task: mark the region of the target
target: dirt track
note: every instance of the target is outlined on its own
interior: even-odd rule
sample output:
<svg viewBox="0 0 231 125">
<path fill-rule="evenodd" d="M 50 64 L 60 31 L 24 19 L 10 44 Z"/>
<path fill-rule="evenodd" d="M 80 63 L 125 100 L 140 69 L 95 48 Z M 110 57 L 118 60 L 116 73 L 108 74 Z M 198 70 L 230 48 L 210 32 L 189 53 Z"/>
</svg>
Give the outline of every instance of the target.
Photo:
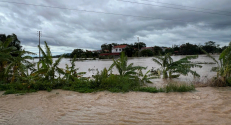
<svg viewBox="0 0 231 125">
<path fill-rule="evenodd" d="M 41 91 L 36 93 L 32 93 L 24 95 L 4 95 L 0 96 L 0 125 L 59 125 L 90 124 L 145 124 L 212 124 L 231 124 L 231 88 L 213 88 L 207 87 L 205 88 L 197 88 L 197 92 L 177 93 L 158 93 L 154 94 L 150 93 L 133 92 L 125 93 L 117 93 L 103 92 L 84 94 L 69 91 L 57 90 L 50 92 Z M 1 95 L 4 92 L 0 92 Z"/>
</svg>

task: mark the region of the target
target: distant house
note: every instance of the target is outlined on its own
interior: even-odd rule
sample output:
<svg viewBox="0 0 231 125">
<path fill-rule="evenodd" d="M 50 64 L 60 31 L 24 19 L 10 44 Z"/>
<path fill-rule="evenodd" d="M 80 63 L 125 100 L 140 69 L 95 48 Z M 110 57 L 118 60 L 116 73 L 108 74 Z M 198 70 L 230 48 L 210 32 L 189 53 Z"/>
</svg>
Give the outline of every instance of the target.
<svg viewBox="0 0 231 125">
<path fill-rule="evenodd" d="M 120 53 L 128 46 L 126 45 L 120 45 L 112 47 L 112 53 Z"/>
<path fill-rule="evenodd" d="M 165 52 L 165 50 L 168 48 L 166 47 L 161 47 L 162 51 Z"/>
</svg>

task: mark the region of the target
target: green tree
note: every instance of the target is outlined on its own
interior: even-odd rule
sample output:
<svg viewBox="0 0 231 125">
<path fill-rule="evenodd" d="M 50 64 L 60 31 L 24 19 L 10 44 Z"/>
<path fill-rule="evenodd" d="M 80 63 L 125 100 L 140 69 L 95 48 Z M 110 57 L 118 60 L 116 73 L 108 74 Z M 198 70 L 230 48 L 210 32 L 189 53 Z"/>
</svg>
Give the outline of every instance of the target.
<svg viewBox="0 0 231 125">
<path fill-rule="evenodd" d="M 152 56 L 153 56 L 153 51 L 149 49 L 145 49 L 140 52 L 141 54 L 141 56 L 149 56 L 147 57 Z"/>
<path fill-rule="evenodd" d="M 134 48 L 137 48 L 138 49 L 139 48 L 139 50 L 144 47 L 146 47 L 146 44 L 143 42 L 135 42 L 134 44 Z M 139 46 L 139 47 L 138 47 L 138 46 Z"/>
<path fill-rule="evenodd" d="M 133 55 L 135 51 L 133 47 L 134 46 L 128 45 L 125 49 L 124 51 L 125 53 L 128 57 L 132 57 L 132 55 Z"/>
<path fill-rule="evenodd" d="M 174 53 L 174 50 L 171 48 L 167 48 L 165 51 L 165 53 Z"/>
<path fill-rule="evenodd" d="M 195 45 L 189 43 L 185 43 L 187 44 L 182 44 L 180 47 L 180 53 L 184 55 L 194 55 L 199 54 L 199 47 L 196 45 Z"/>
<path fill-rule="evenodd" d="M 209 53 L 213 53 L 212 54 L 216 52 L 217 50 L 217 48 L 215 42 L 211 41 L 207 42 L 206 42 L 204 46 L 203 45 L 202 49 Z"/>
<path fill-rule="evenodd" d="M 154 46 L 153 51 L 154 49 L 154 55 L 159 55 L 163 53 L 163 52 L 162 48 L 158 46 Z"/>
<path fill-rule="evenodd" d="M 77 58 L 81 58 L 83 53 L 85 52 L 81 49 L 74 49 L 72 53 L 71 54 L 71 58 L 72 58 L 76 55 Z"/>
</svg>

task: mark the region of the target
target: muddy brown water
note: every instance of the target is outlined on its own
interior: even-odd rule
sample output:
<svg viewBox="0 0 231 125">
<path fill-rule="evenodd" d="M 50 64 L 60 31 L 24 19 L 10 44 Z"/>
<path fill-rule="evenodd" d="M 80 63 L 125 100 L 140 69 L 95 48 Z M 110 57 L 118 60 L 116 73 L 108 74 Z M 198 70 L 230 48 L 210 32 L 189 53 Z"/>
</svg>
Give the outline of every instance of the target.
<svg viewBox="0 0 231 125">
<path fill-rule="evenodd" d="M 134 124 L 139 124 L 143 125 L 148 124 L 200 124 L 217 125 L 223 124 L 229 125 L 231 122 L 231 87 L 221 88 L 216 88 L 206 87 L 204 88 L 196 88 L 196 92 L 174 93 L 151 93 L 139 92 L 119 93 L 101 92 L 84 94 L 76 92 L 59 90 L 54 90 L 51 92 L 40 91 L 35 93 L 31 93 L 24 95 L 1 95 L 4 93 L 0 91 L 0 125 L 61 125 L 90 124 L 123 124 L 127 125 Z M 109 68 L 112 63 L 112 60 L 95 60 L 91 61 L 87 60 L 88 61 L 79 61 L 75 63 L 79 70 L 87 72 L 86 77 L 90 76 L 96 73 L 96 71 L 88 71 L 88 68 L 102 70 L 104 67 Z M 158 68 L 159 66 L 154 63 L 150 58 L 146 58 L 129 58 L 129 63 L 134 63 L 134 65 L 147 66 L 149 70 L 153 67 Z M 198 72 L 201 76 L 200 80 L 202 80 L 215 75 L 216 74 L 210 71 L 211 67 L 216 66 L 215 64 L 202 64 L 203 68 L 195 68 L 194 70 Z M 213 61 L 209 58 L 203 55 L 193 61 L 207 62 L 211 62 Z M 163 86 L 162 79 L 154 79 L 152 86 Z M 194 80 L 192 76 L 182 76 L 176 80 L 185 81 Z M 69 59 L 63 59 L 59 66 L 64 69 L 66 62 L 69 66 L 70 62 Z M 173 59 L 178 60 L 184 56 L 174 56 Z M 117 73 L 116 68 L 112 72 Z"/>
<path fill-rule="evenodd" d="M 106 124 L 119 124 L 123 125 L 138 124 L 142 125 L 151 124 L 183 124 L 181 125 L 192 124 L 225 125 L 230 125 L 231 121 L 231 87 L 221 88 L 216 88 L 206 87 L 204 88 L 196 88 L 196 92 L 174 93 L 151 93 L 139 92 L 119 93 L 101 92 L 84 94 L 76 92 L 59 90 L 54 90 L 51 92 L 40 91 L 35 93 L 30 93 L 25 95 L 0 95 L 0 125 L 56 125 L 99 124 L 97 125 Z"/>
</svg>

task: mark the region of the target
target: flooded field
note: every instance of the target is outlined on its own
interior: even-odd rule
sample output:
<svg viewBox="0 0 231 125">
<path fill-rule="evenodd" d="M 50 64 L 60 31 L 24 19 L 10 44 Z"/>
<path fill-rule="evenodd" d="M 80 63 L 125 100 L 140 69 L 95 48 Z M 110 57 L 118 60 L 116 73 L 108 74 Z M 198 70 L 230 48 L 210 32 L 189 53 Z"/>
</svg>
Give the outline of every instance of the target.
<svg viewBox="0 0 231 125">
<path fill-rule="evenodd" d="M 6 95 L 1 95 L 4 93 L 0 91 L 0 125 L 61 125 L 90 124 L 123 124 L 127 125 L 134 124 L 183 124 L 181 125 L 190 124 L 208 124 L 210 125 L 231 124 L 231 87 L 219 88 L 203 87 L 205 88 L 196 88 L 196 91 L 180 93 L 176 92 L 168 93 L 151 93 L 139 92 L 117 93 L 111 93 L 106 91 L 102 92 L 82 94 L 77 92 L 60 90 L 54 90 L 50 92 L 42 91 L 21 95 L 16 94 Z M 112 63 L 112 60 L 86 60 L 84 61 L 76 61 L 76 66 L 79 68 L 79 72 L 87 72 L 86 77 L 90 77 L 96 73 L 96 69 L 100 72 L 104 67 L 109 68 Z M 160 67 L 152 61 L 152 58 L 143 58 L 129 58 L 129 63 L 133 63 L 140 66 L 148 67 L 147 71 L 153 67 L 158 68 Z M 198 68 L 192 69 L 198 72 L 202 77 L 198 80 L 208 79 L 216 74 L 209 70 L 217 64 L 202 64 L 203 68 Z M 205 56 L 200 56 L 199 58 L 192 61 L 197 62 L 212 62 L 212 60 Z M 163 82 L 162 79 L 154 79 L 152 84 L 149 86 L 162 86 Z M 191 81 L 195 79 L 190 75 L 188 76 L 182 76 L 176 80 L 185 81 Z M 58 67 L 65 68 L 65 64 L 70 65 L 70 59 L 63 59 Z M 173 56 L 173 60 L 178 60 L 184 56 Z M 118 73 L 114 68 L 113 73 Z"/>
<path fill-rule="evenodd" d="M 111 65 L 113 62 L 113 60 L 111 59 L 105 59 L 101 60 L 91 60 L 77 61 L 75 62 L 76 66 L 76 68 L 79 68 L 78 72 L 86 72 L 86 75 L 83 76 L 87 77 L 91 77 L 97 73 L 97 69 L 99 71 L 104 70 L 102 69 L 106 67 L 108 69 Z M 152 67 L 156 69 L 160 67 L 161 66 L 157 65 L 153 60 L 152 62 L 152 57 L 138 57 L 140 58 L 135 57 L 133 58 L 128 58 L 128 64 L 133 63 L 134 63 L 135 66 L 142 66 L 147 67 L 147 70 L 142 71 L 144 72 L 144 73 L 149 70 L 153 68 Z M 216 64 L 199 64 L 203 66 L 202 68 L 193 68 L 195 69 L 192 69 L 202 76 L 198 79 L 196 80 L 202 80 L 200 81 L 206 80 L 216 75 L 216 73 L 214 72 L 210 72 L 211 68 L 217 66 Z M 201 55 L 196 59 L 190 61 L 197 62 L 213 62 L 213 60 L 205 55 Z M 189 82 L 195 80 L 193 76 L 190 74 L 187 76 L 182 76 L 182 75 L 178 78 L 176 80 Z M 164 82 L 162 79 L 155 79 L 151 80 L 153 83 L 154 84 L 149 84 L 149 86 L 162 86 Z M 67 66 L 64 64 L 68 64 L 70 67 L 70 59 L 64 58 L 60 64 L 59 67 L 64 68 Z M 186 56 L 172 56 L 173 60 L 176 61 Z M 115 69 L 113 69 L 113 73 L 118 75 L 118 71 Z M 219 55 L 213 55 L 217 60 L 219 57 Z M 34 62 L 37 62 L 38 60 L 39 59 L 35 59 Z M 91 71 L 88 70 L 91 69 Z"/>
<path fill-rule="evenodd" d="M 228 125 L 231 123 L 231 87 L 221 88 L 216 88 L 207 87 L 203 88 L 196 88 L 196 92 L 176 93 L 154 93 L 156 94 L 139 92 L 119 93 L 102 92 L 83 94 L 71 91 L 55 90 L 49 92 L 41 91 L 24 95 L 0 95 L 0 125 L 61 125 L 90 124 L 123 124 L 127 125 L 134 124 L 138 124 L 142 125 L 147 124 L 183 124 L 181 125 L 189 124 Z"/>
</svg>

